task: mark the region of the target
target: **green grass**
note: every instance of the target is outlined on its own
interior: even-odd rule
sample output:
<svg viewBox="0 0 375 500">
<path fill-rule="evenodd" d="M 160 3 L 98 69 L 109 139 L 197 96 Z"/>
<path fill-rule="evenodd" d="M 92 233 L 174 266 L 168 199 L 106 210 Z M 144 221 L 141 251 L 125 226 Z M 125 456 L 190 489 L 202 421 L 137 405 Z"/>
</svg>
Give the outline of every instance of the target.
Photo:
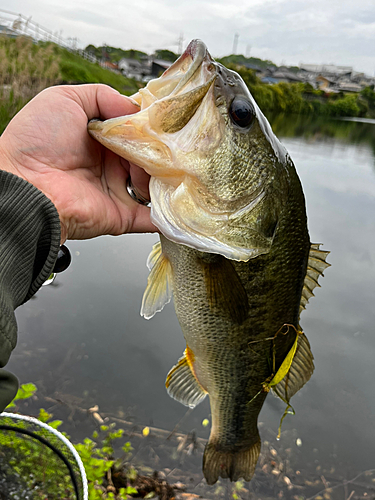
<svg viewBox="0 0 375 500">
<path fill-rule="evenodd" d="M 50 86 L 60 84 L 103 83 L 109 85 L 125 95 L 131 95 L 139 89 L 137 82 L 103 68 L 98 64 L 90 62 L 79 55 L 71 52 L 50 42 L 44 42 L 34 43 L 30 38 L 22 37 L 11 39 L 0 35 L 0 135 L 13 116 L 30 100 L 43 89 Z"/>
<path fill-rule="evenodd" d="M 109 85 L 125 95 L 130 95 L 138 91 L 138 86 L 135 80 L 127 78 L 120 74 L 115 73 L 106 69 L 102 68 L 99 64 L 91 62 L 74 53 L 72 53 L 60 47 L 55 46 L 55 51 L 59 58 L 59 64 L 62 81 L 69 83 L 103 83 Z"/>
</svg>

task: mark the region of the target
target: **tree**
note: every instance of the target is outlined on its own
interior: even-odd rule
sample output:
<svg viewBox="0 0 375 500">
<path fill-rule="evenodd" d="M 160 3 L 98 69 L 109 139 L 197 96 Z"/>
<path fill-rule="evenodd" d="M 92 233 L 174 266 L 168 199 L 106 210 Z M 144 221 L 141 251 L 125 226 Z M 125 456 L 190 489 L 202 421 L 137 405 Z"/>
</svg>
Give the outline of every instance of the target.
<svg viewBox="0 0 375 500">
<path fill-rule="evenodd" d="M 174 62 L 179 56 L 175 53 L 169 50 L 165 49 L 157 49 L 154 54 L 155 58 L 160 59 L 167 61 Z"/>
</svg>

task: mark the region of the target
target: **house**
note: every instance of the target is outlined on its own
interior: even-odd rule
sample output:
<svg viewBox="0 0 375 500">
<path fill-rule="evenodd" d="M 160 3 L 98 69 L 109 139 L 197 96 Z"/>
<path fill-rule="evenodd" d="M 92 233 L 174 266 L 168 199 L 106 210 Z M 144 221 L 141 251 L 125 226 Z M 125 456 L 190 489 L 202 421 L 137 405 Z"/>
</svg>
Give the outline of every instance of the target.
<svg viewBox="0 0 375 500">
<path fill-rule="evenodd" d="M 152 78 L 156 78 L 161 76 L 161 74 L 173 64 L 172 62 L 158 59 L 153 59 L 151 65 L 151 74 L 150 74 Z"/>
<path fill-rule="evenodd" d="M 288 68 L 284 67 L 278 68 L 269 66 L 260 76 L 262 82 L 265 83 L 273 84 L 282 82 L 291 83 L 301 82 L 304 81 L 302 78 L 295 73 L 290 71 Z"/>
<path fill-rule="evenodd" d="M 343 82 L 338 82 L 337 86 L 337 90 L 339 91 L 346 92 L 360 92 L 363 88 L 361 85 L 351 81 L 341 81 Z"/>
<path fill-rule="evenodd" d="M 315 76 L 319 74 L 326 76 L 331 75 L 329 76 L 338 77 L 351 75 L 353 71 L 353 68 L 348 66 L 337 66 L 332 64 L 328 65 L 322 65 L 304 64 L 300 63 L 300 72 L 306 76 L 306 77 L 311 76 Z"/>
<path fill-rule="evenodd" d="M 372 79 L 362 73 L 353 71 L 353 68 L 348 66 L 324 65 L 317 65 L 301 64 L 300 69 L 299 76 L 311 84 L 314 88 L 318 88 L 326 92 L 360 92 L 363 88 L 372 83 Z"/>
<path fill-rule="evenodd" d="M 335 92 L 335 88 L 337 83 L 336 79 L 329 78 L 328 76 L 324 76 L 320 73 L 315 79 L 316 87 L 325 92 Z"/>
<path fill-rule="evenodd" d="M 102 60 L 100 64 L 103 68 L 107 69 L 116 73 L 120 73 L 121 72 L 119 69 L 118 65 L 109 61 L 104 60 L 104 61 Z"/>
<path fill-rule="evenodd" d="M 122 74 L 128 78 L 132 78 L 138 81 L 144 81 L 146 77 L 148 77 L 151 73 L 151 65 L 149 60 L 141 61 L 136 59 L 128 58 L 123 58 L 118 62 L 118 67 Z"/>
<path fill-rule="evenodd" d="M 259 74 L 263 73 L 263 69 L 259 66 L 255 64 L 249 63 L 242 63 L 244 64 L 240 64 L 248 69 L 255 71 L 256 75 L 259 76 Z"/>
<path fill-rule="evenodd" d="M 280 70 L 280 67 L 278 70 L 274 72 L 272 76 L 275 78 L 279 79 L 279 81 L 285 81 L 283 82 L 294 83 L 301 82 L 304 80 L 296 74 L 286 69 L 284 70 Z"/>
</svg>

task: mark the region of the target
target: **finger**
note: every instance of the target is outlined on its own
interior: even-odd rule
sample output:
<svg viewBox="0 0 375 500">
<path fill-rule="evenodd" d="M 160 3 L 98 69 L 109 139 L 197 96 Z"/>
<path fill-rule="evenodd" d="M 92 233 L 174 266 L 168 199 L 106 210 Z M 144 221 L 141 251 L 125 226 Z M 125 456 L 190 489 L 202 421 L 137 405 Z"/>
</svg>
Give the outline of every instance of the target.
<svg viewBox="0 0 375 500">
<path fill-rule="evenodd" d="M 149 186 L 150 176 L 141 168 L 129 161 L 130 169 L 130 175 L 132 184 L 137 193 L 138 193 L 148 200 L 150 200 Z"/>
<path fill-rule="evenodd" d="M 145 206 L 139 205 L 136 208 L 136 212 L 131 226 L 127 232 L 136 233 L 140 233 L 149 232 L 153 233 L 155 232 L 159 232 L 158 228 L 151 222 L 150 217 L 150 208 Z"/>
<path fill-rule="evenodd" d="M 141 109 L 136 105 L 132 99 L 120 94 L 118 91 L 106 85 L 100 84 L 86 84 L 88 85 L 70 86 L 64 86 L 63 90 L 69 94 L 74 100 L 80 104 L 87 116 L 88 120 L 95 118 L 99 118 L 103 120 L 135 113 Z"/>
</svg>

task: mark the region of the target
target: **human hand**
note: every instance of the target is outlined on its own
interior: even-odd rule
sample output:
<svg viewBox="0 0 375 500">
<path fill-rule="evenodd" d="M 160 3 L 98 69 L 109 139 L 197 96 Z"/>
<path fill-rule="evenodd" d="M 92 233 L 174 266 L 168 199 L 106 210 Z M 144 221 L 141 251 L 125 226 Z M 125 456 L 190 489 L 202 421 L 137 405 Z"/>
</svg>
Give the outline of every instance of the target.
<svg viewBox="0 0 375 500">
<path fill-rule="evenodd" d="M 11 172 L 23 178 L 41 190 L 56 206 L 61 222 L 61 243 L 68 239 L 86 239 L 105 234 L 117 235 L 129 232 L 153 232 L 157 230 L 150 220 L 150 209 L 134 201 L 126 191 L 126 180 L 130 175 L 136 191 L 149 199 L 148 188 L 149 176 L 140 168 L 131 164 L 105 148 L 89 136 L 87 129 L 87 122 L 93 118 L 107 119 L 132 113 L 139 110 L 131 101 L 106 85 L 80 85 L 78 86 L 59 86 L 46 89 L 29 102 L 12 120 L 0 138 L 0 168 Z"/>
</svg>

